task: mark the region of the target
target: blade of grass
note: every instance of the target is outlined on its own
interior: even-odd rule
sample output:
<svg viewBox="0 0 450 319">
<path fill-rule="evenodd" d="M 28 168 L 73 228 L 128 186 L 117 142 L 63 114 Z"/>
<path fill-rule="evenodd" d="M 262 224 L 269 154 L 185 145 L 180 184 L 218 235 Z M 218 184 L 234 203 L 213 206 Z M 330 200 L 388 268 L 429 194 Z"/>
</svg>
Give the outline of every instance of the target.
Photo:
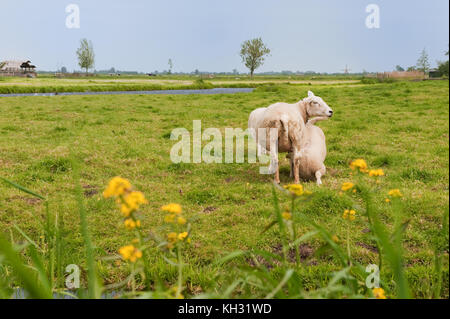
<svg viewBox="0 0 450 319">
<path fill-rule="evenodd" d="M 0 252 L 5 258 L 9 263 L 13 269 L 15 274 L 19 280 L 23 283 L 25 289 L 29 294 L 31 298 L 40 299 L 51 299 L 52 295 L 51 290 L 46 289 L 46 288 L 38 283 L 40 282 L 36 280 L 36 274 L 27 267 L 21 259 L 18 254 L 13 248 L 11 244 L 0 235 Z"/>
<path fill-rule="evenodd" d="M 46 200 L 46 198 L 26 188 L 11 181 L 2 177 L 0 177 L 0 181 L 1 180 L 13 187 L 22 191 L 38 198 L 42 200 Z"/>
<path fill-rule="evenodd" d="M 72 159 L 73 174 L 74 178 L 75 188 L 75 195 L 77 203 L 79 213 L 80 217 L 80 224 L 81 232 L 83 237 L 86 253 L 88 272 L 88 294 L 89 298 L 93 299 L 97 299 L 101 297 L 101 287 L 99 279 L 97 275 L 96 266 L 94 256 L 94 251 L 88 227 L 86 212 L 84 205 L 83 196 L 83 192 L 81 186 L 79 182 L 79 168 L 78 164 L 76 160 Z"/>
</svg>

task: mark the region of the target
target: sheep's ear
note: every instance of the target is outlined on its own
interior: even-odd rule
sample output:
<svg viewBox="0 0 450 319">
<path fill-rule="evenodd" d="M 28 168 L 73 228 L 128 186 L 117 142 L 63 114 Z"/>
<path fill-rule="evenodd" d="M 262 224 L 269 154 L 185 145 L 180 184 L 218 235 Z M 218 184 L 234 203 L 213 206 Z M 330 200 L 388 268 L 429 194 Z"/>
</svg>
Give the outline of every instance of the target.
<svg viewBox="0 0 450 319">
<path fill-rule="evenodd" d="M 313 92 L 312 91 L 308 91 L 308 97 L 314 97 L 315 96 Z"/>
</svg>

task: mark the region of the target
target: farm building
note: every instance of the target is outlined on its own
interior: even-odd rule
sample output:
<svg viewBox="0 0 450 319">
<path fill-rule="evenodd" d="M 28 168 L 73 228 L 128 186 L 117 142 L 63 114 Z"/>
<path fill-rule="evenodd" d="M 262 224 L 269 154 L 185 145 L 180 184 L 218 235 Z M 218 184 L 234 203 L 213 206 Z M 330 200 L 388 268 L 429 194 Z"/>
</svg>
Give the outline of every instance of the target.
<svg viewBox="0 0 450 319">
<path fill-rule="evenodd" d="M 0 75 L 3 76 L 36 76 L 36 71 L 35 73 L 36 66 L 31 64 L 31 61 L 27 60 L 28 61 L 20 60 L 13 60 L 9 61 L 6 61 L 0 62 Z"/>
<path fill-rule="evenodd" d="M 429 71 L 428 73 L 430 78 L 437 78 L 442 77 L 442 74 L 439 69 L 435 68 L 430 70 Z"/>
</svg>

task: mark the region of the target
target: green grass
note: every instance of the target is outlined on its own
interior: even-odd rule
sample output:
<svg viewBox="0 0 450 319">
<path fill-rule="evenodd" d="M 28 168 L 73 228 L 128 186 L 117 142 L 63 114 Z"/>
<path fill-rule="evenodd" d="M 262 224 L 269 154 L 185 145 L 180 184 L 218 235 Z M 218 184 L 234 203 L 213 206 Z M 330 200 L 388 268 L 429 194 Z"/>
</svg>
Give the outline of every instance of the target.
<svg viewBox="0 0 450 319">
<path fill-rule="evenodd" d="M 223 288 L 241 272 L 237 262 L 217 264 L 217 260 L 236 250 L 263 250 L 280 253 L 280 234 L 276 227 L 260 234 L 274 218 L 271 177 L 259 174 L 257 164 L 172 164 L 168 155 L 174 142 L 168 138 L 172 128 L 184 127 L 191 131 L 193 119 L 202 119 L 202 128 L 246 127 L 248 115 L 252 110 L 278 101 L 295 102 L 306 95 L 308 87 L 300 85 L 263 85 L 251 94 L 220 95 L 158 96 L 137 95 L 0 98 L 0 106 L 3 115 L 0 119 L 0 175 L 48 198 L 49 210 L 57 213 L 64 221 L 63 233 L 64 243 L 61 259 L 62 265 L 79 264 L 83 271 L 82 281 L 87 287 L 88 277 L 83 235 L 80 234 L 79 191 L 82 195 L 91 239 L 97 256 L 110 256 L 134 237 L 122 227 L 122 218 L 113 203 L 102 198 L 101 193 L 111 177 L 118 175 L 128 178 L 149 200 L 149 205 L 142 206 L 141 215 L 144 230 L 155 229 L 162 224 L 164 214 L 158 209 L 161 205 L 171 202 L 181 203 L 187 217 L 195 218 L 184 273 L 190 296 L 219 287 Z M 449 90 L 447 81 L 385 83 L 368 85 L 315 85 L 313 91 L 333 108 L 335 115 L 331 120 L 319 123 L 327 136 L 328 155 L 325 163 L 328 169 L 321 188 L 306 182 L 306 187 L 315 193 L 313 199 L 299 206 L 299 211 L 332 234 L 345 238 L 346 228 L 341 212 L 353 204 L 349 198 L 338 194 L 342 182 L 352 180 L 348 163 L 357 157 L 366 159 L 370 167 L 383 168 L 386 173 L 372 198 L 380 219 L 391 231 L 397 221 L 394 212 L 384 200 L 389 189 L 398 188 L 404 193 L 403 201 L 409 224 L 403 236 L 405 272 L 414 298 L 449 297 L 448 256 L 448 236 L 442 239 L 442 214 L 448 210 L 449 150 Z M 13 226 L 17 226 L 35 242 L 41 242 L 46 211 L 44 202 L 0 182 L 0 232 L 17 242 L 26 240 Z M 301 264 L 298 270 L 302 287 L 308 291 L 325 287 L 335 271 L 342 270 L 341 265 L 323 245 L 323 238 L 310 238 L 302 244 Z M 368 229 L 368 220 L 362 213 L 351 226 L 352 256 L 362 265 L 378 262 L 375 243 Z M 155 248 L 151 252 L 151 273 L 172 284 L 176 282 L 177 270 L 163 261 Z M 97 267 L 106 284 L 123 281 L 129 275 L 127 266 L 98 261 Z M 444 255 L 441 287 L 436 296 L 433 291 L 437 278 L 433 270 L 437 245 Z M 73 175 L 74 171 L 73 156 L 78 163 L 82 190 L 76 191 Z M 303 235 L 314 229 L 311 224 L 298 221 L 295 233 Z M 282 157 L 281 182 L 290 183 L 287 160 Z M 262 292 L 238 290 L 232 296 L 263 296 Z M 381 276 L 387 281 L 396 274 L 388 269 Z M 282 208 L 290 204 L 288 199 L 280 198 Z M 241 257 L 240 261 L 252 266 L 253 262 Z"/>
</svg>

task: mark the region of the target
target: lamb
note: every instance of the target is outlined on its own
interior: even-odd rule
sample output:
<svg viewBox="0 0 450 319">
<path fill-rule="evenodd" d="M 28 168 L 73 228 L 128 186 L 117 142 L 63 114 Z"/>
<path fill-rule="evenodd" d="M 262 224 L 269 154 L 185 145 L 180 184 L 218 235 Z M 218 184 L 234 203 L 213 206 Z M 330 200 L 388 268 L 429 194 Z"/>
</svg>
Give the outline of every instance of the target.
<svg viewBox="0 0 450 319">
<path fill-rule="evenodd" d="M 313 92 L 308 91 L 308 96 L 296 103 L 291 104 L 280 102 L 273 104 L 266 108 L 260 108 L 255 110 L 250 114 L 249 121 L 249 127 L 261 150 L 266 150 L 270 152 L 271 164 L 270 170 L 275 173 L 275 182 L 280 184 L 279 175 L 278 152 L 286 152 L 291 154 L 293 168 L 294 182 L 299 184 L 299 169 L 301 154 L 301 141 L 305 130 L 305 126 L 308 120 L 313 117 L 331 117 L 333 113 L 332 109 L 319 97 L 315 96 Z M 259 128 L 265 129 L 266 135 L 265 141 L 262 143 L 258 137 Z M 275 128 L 278 132 L 277 136 L 270 136 L 270 128 Z M 277 147 L 271 147 L 271 145 L 277 145 Z"/>
<path fill-rule="evenodd" d="M 315 178 L 317 185 L 322 185 L 321 177 L 326 173 L 326 168 L 323 163 L 326 157 L 326 141 L 325 136 L 321 128 L 314 125 L 317 121 L 329 119 L 326 117 L 316 117 L 311 119 L 306 123 L 302 141 L 301 142 L 301 155 L 299 169 L 299 176 L 305 180 L 311 180 Z M 291 159 L 291 177 L 292 177 L 294 170 L 291 152 L 286 156 Z"/>
</svg>

